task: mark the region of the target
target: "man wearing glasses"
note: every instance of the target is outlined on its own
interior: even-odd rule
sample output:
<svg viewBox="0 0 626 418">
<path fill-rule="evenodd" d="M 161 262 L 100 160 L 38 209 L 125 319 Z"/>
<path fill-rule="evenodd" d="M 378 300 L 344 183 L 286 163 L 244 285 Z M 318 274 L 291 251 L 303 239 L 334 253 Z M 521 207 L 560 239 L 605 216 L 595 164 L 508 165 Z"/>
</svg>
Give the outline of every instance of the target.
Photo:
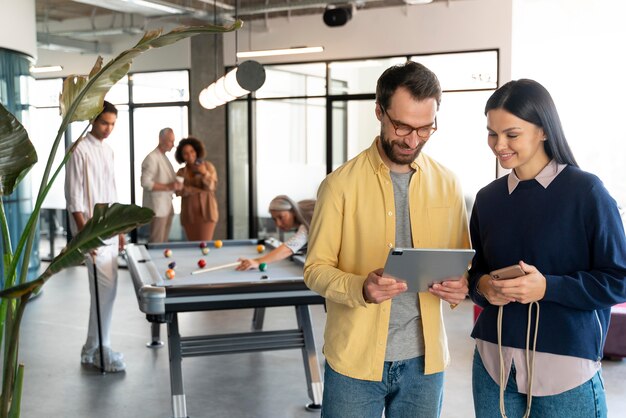
<svg viewBox="0 0 626 418">
<path fill-rule="evenodd" d="M 369 148 L 328 175 L 320 186 L 317 203 L 310 230 L 309 249 L 304 274 L 306 285 L 326 298 L 327 310 L 324 353 L 326 357 L 322 418 L 380 418 L 384 409 L 386 417 L 436 417 L 440 415 L 443 391 L 443 371 L 450 360 L 441 311 L 442 299 L 454 307 L 465 298 L 468 288 L 466 278 L 446 281 L 420 294 L 406 292 L 406 284 L 384 275 L 382 269 L 390 248 L 399 247 L 434 248 L 470 248 L 465 203 L 458 180 L 451 172 L 420 151 L 436 130 L 436 116 L 441 98 L 441 88 L 436 75 L 422 65 L 414 62 L 388 68 L 377 81 L 375 114 L 381 125 L 380 134 Z"/>
</svg>

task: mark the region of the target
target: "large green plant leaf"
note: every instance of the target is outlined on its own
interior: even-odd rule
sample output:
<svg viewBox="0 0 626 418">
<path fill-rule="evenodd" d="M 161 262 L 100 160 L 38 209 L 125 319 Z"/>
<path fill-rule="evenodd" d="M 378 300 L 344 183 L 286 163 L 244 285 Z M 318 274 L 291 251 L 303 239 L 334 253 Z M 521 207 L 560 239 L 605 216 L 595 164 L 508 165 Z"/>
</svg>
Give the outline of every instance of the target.
<svg viewBox="0 0 626 418">
<path fill-rule="evenodd" d="M 37 155 L 33 145 L 29 139 L 26 131 L 17 119 L 0 103 L 0 194 L 6 196 L 13 192 L 15 187 L 37 161 Z"/>
<path fill-rule="evenodd" d="M 106 204 L 96 204 L 94 208 L 93 217 L 86 223 L 84 227 L 70 242 L 58 256 L 54 258 L 46 270 L 35 280 L 0 291 L 0 298 L 17 298 L 35 290 L 42 285 L 54 274 L 66 268 L 78 265 L 82 263 L 87 252 L 104 244 L 104 240 L 116 235 L 128 232 L 137 227 L 150 222 L 154 215 L 153 210 L 133 205 L 126 205 L 115 203 L 110 206 Z"/>
<path fill-rule="evenodd" d="M 66 79 L 63 85 L 63 91 L 60 98 L 61 114 L 65 117 L 73 105 L 77 108 L 68 122 L 90 120 L 99 114 L 102 109 L 104 97 L 113 85 L 127 74 L 134 58 L 147 50 L 172 44 L 178 41 L 195 35 L 228 32 L 241 28 L 243 22 L 239 20 L 227 27 L 208 25 L 192 27 L 183 27 L 177 28 L 163 35 L 162 30 L 148 31 L 134 47 L 127 50 L 102 67 L 102 57 L 98 58 L 89 76 L 71 76 Z M 79 99 L 79 103 L 74 102 Z"/>
</svg>

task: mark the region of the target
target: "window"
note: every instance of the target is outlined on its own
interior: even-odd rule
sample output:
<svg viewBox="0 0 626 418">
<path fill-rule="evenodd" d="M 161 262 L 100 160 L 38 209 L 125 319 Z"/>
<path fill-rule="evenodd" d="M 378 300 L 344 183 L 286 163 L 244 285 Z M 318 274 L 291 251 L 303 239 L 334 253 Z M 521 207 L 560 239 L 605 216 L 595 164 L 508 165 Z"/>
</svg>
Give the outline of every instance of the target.
<svg viewBox="0 0 626 418">
<path fill-rule="evenodd" d="M 233 238 L 264 237 L 276 232 L 267 210 L 268 202 L 277 194 L 286 194 L 297 200 L 315 197 L 319 184 L 326 174 L 370 146 L 380 131 L 380 123 L 375 116 L 375 95 L 376 81 L 385 69 L 410 59 L 423 63 L 435 72 L 440 79 L 444 93 L 438 119 L 439 128 L 426 147 L 424 151 L 455 171 L 460 179 L 470 207 L 477 191 L 495 178 L 495 159 L 484 142 L 486 137 L 483 110 L 486 100 L 498 85 L 498 51 L 492 50 L 440 54 L 297 64 L 265 65 L 267 78 L 263 87 L 251 98 L 253 114 L 247 114 L 245 100 L 236 101 L 228 105 L 230 163 L 232 168 L 237 158 L 237 170 L 231 168 L 229 182 L 231 211 L 230 234 Z M 251 126 L 251 133 L 242 126 Z"/>
<path fill-rule="evenodd" d="M 269 214 L 267 209 L 272 198 L 280 194 L 285 194 L 296 200 L 314 198 L 319 184 L 326 174 L 326 153 L 325 130 L 321 129 L 325 124 L 325 99 L 313 98 L 311 99 L 292 99 L 257 101 L 256 106 L 257 121 L 256 129 L 257 205 L 259 218 L 268 218 Z"/>
<path fill-rule="evenodd" d="M 393 65 L 401 64 L 406 61 L 406 57 L 392 57 L 392 58 L 357 60 L 331 62 L 329 65 L 329 76 L 332 81 L 329 93 L 332 95 L 343 95 L 350 94 L 371 93 L 375 90 L 376 82 L 383 71 Z"/>
<path fill-rule="evenodd" d="M 189 71 L 167 71 L 129 74 L 112 87 L 105 98 L 116 106 L 119 112 L 115 128 L 107 142 L 115 151 L 116 182 L 119 202 L 141 204 L 143 191 L 140 184 L 141 164 L 146 155 L 158 145 L 158 132 L 165 127 L 170 127 L 174 130 L 177 140 L 188 135 L 189 125 Z M 60 122 L 58 96 L 62 89 L 62 78 L 33 80 L 30 87 L 32 112 L 30 136 L 40 156 L 48 156 L 52 142 L 50 127 L 57 127 Z M 65 210 L 64 185 L 64 171 L 59 176 L 43 205 L 42 217 L 49 218 L 44 210 L 59 211 Z M 68 144 L 78 139 L 89 125 L 84 121 L 72 123 L 67 135 Z M 32 171 L 33 187 L 38 187 L 42 177 L 46 161 L 35 165 Z M 182 240 L 183 236 L 178 222 L 174 220 L 170 238 Z M 63 144 L 56 155 L 55 168 L 62 160 L 64 155 Z M 175 162 L 173 151 L 167 154 L 175 169 L 179 165 Z M 174 199 L 176 215 L 180 212 L 180 199 Z M 55 228 L 59 234 L 65 234 L 64 228 Z M 49 255 L 54 256 L 59 249 L 52 249 Z M 144 239 L 145 235 L 139 234 L 139 240 Z"/>
<path fill-rule="evenodd" d="M 256 98 L 285 97 L 310 96 L 323 96 L 326 92 L 326 67 L 324 63 L 314 63 L 310 64 L 299 64 L 283 65 L 265 66 L 266 80 L 264 84 L 256 93 Z"/>
</svg>

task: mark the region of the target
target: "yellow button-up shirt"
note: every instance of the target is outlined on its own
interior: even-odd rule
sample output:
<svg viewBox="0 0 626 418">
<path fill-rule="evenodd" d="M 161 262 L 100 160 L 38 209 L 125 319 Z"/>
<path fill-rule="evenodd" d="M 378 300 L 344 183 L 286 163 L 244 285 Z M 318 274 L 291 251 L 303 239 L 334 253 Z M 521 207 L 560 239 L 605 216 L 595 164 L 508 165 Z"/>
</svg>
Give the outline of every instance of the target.
<svg viewBox="0 0 626 418">
<path fill-rule="evenodd" d="M 381 382 L 387 340 L 391 301 L 375 304 L 366 303 L 363 294 L 363 284 L 369 272 L 384 266 L 389 249 L 394 247 L 396 218 L 393 187 L 389 169 L 384 163 L 377 150 L 377 137 L 372 146 L 328 175 L 320 185 L 317 202 L 310 229 L 309 246 L 304 272 L 305 282 L 309 288 L 326 298 L 327 310 L 324 353 L 329 364 L 335 371 L 353 378 Z M 411 165 L 415 172 L 409 184 L 409 210 L 413 243 L 416 248 L 470 248 L 465 204 L 459 183 L 453 173 L 421 152 Z M 441 309 L 441 299 L 429 293 L 420 293 L 419 298 L 425 345 L 425 374 L 443 371 L 449 362 L 449 356 Z"/>
</svg>

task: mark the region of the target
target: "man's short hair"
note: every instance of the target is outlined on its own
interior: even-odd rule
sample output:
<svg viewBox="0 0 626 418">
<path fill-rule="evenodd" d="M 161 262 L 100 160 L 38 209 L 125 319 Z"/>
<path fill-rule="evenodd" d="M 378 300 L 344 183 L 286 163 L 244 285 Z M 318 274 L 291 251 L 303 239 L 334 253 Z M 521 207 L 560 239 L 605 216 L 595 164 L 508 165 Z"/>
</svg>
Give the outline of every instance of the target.
<svg viewBox="0 0 626 418">
<path fill-rule="evenodd" d="M 94 119 L 95 122 L 102 114 L 107 113 L 112 113 L 116 116 L 118 115 L 118 111 L 116 107 L 112 104 L 109 102 L 105 100 L 103 103 L 103 109 Z"/>
<path fill-rule="evenodd" d="M 382 75 L 378 79 L 376 91 L 376 102 L 385 109 L 388 109 L 391 97 L 399 87 L 403 87 L 407 89 L 415 100 L 421 101 L 430 98 L 435 98 L 438 109 L 441 101 L 442 91 L 438 78 L 433 72 L 423 65 L 413 61 L 407 61 L 406 63 L 393 66 L 384 71 Z"/>
<path fill-rule="evenodd" d="M 167 127 L 160 130 L 158 135 L 160 140 L 161 139 L 165 137 L 166 134 L 173 133 L 173 129 L 168 127 Z"/>
</svg>

